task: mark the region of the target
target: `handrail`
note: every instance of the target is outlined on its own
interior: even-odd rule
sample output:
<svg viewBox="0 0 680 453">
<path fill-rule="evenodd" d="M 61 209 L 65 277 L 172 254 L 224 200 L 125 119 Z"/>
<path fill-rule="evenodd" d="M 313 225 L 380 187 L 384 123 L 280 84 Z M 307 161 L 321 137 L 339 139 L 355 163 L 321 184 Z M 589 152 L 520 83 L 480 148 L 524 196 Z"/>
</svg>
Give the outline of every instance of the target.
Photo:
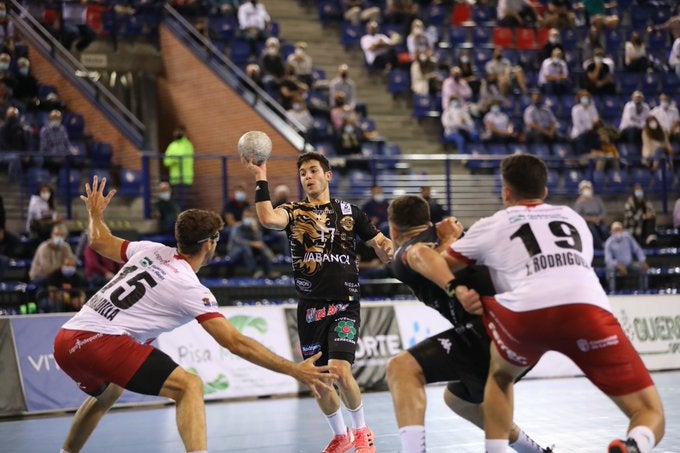
<svg viewBox="0 0 680 453">
<path fill-rule="evenodd" d="M 102 84 L 98 82 L 98 73 L 90 71 L 84 66 L 66 49 L 16 0 L 9 0 L 12 6 L 10 13 L 14 23 L 24 36 L 29 36 L 33 38 L 33 44 L 42 51 L 48 54 L 53 58 L 52 62 L 61 72 L 80 88 L 81 93 L 87 95 L 94 104 L 103 109 L 125 135 L 139 148 L 143 148 L 147 146 L 146 126 L 131 112 Z"/>
<path fill-rule="evenodd" d="M 237 66 L 220 51 L 211 41 L 201 34 L 182 16 L 168 3 L 164 7 L 167 14 L 166 18 L 171 18 L 173 22 L 166 21 L 166 23 L 173 23 L 178 25 L 181 32 L 189 35 L 192 40 L 187 40 L 187 44 L 192 45 L 200 42 L 201 48 L 207 52 L 207 65 L 211 66 L 222 79 L 233 88 L 239 91 L 242 96 L 281 133 L 290 142 L 299 150 L 304 150 L 307 146 L 306 138 L 307 129 L 298 121 L 293 118 L 288 117 L 287 112 L 281 107 L 280 103 L 259 87 Z"/>
</svg>

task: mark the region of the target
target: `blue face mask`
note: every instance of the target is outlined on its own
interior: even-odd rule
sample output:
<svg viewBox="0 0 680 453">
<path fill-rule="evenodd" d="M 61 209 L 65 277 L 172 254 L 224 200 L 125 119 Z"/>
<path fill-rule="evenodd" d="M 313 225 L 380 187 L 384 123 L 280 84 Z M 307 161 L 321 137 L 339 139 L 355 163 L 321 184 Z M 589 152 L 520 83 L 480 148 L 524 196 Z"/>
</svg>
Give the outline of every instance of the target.
<svg viewBox="0 0 680 453">
<path fill-rule="evenodd" d="M 55 120 L 51 120 L 53 121 L 49 121 L 49 126 L 55 129 L 56 129 L 61 125 L 61 121 Z"/>
<path fill-rule="evenodd" d="M 9 69 L 9 64 L 7 63 L 0 63 L 0 71 L 5 71 Z"/>
<path fill-rule="evenodd" d="M 62 267 L 62 272 L 64 276 L 69 277 L 74 275 L 76 271 L 76 267 L 66 266 L 64 267 Z"/>
<path fill-rule="evenodd" d="M 29 73 L 29 68 L 27 67 L 22 67 L 17 71 L 23 76 L 27 76 Z"/>
</svg>

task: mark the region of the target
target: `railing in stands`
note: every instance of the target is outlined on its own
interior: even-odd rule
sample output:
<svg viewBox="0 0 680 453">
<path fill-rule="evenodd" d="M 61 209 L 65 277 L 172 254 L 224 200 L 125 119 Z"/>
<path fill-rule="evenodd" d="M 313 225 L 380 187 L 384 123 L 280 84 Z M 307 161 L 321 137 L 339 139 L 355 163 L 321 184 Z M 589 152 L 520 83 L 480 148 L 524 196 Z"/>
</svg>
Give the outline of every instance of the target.
<svg viewBox="0 0 680 453">
<path fill-rule="evenodd" d="M 117 99 L 105 86 L 98 82 L 98 74 L 88 70 L 66 49 L 16 0 L 8 0 L 11 7 L 10 14 L 15 25 L 25 39 L 29 39 L 36 48 L 50 58 L 55 67 L 69 80 L 79 88 L 80 92 L 84 95 L 105 114 L 120 131 L 140 149 L 144 149 L 149 142 L 146 132 L 146 126 Z"/>
<path fill-rule="evenodd" d="M 238 93 L 261 115 L 296 148 L 301 151 L 308 148 L 306 137 L 307 131 L 305 127 L 295 119 L 289 118 L 279 102 L 251 81 L 249 77 L 220 51 L 212 42 L 202 35 L 182 16 L 171 5 L 165 4 L 166 18 L 164 24 L 171 30 L 205 62 L 221 79 Z"/>
</svg>

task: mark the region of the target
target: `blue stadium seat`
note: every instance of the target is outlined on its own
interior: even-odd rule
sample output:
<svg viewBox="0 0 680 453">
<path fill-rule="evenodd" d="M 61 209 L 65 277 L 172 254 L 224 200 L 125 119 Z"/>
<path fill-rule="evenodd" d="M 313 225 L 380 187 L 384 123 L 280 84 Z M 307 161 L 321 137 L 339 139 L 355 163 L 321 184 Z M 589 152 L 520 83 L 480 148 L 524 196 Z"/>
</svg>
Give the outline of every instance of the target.
<svg viewBox="0 0 680 453">
<path fill-rule="evenodd" d="M 629 189 L 628 182 L 628 176 L 627 172 L 620 170 L 610 169 L 607 173 L 607 192 L 614 194 L 622 194 L 627 193 Z"/>
<path fill-rule="evenodd" d="M 472 52 L 472 58 L 475 65 L 481 70 L 483 70 L 485 65 L 492 57 L 493 53 L 493 49 L 480 47 L 475 47 Z"/>
<path fill-rule="evenodd" d="M 413 100 L 413 114 L 417 119 L 421 119 L 427 117 L 432 109 L 432 100 L 429 95 L 414 95 Z"/>
<path fill-rule="evenodd" d="M 605 190 L 606 176 L 604 171 L 594 170 L 590 176 L 590 180 L 593 185 L 593 190 L 594 188 L 595 193 L 601 193 Z"/>
<path fill-rule="evenodd" d="M 528 150 L 530 154 L 531 154 L 542 159 L 550 158 L 552 155 L 549 145 L 545 144 L 534 144 L 529 146 Z"/>
<path fill-rule="evenodd" d="M 558 158 L 565 159 L 569 158 L 574 157 L 574 152 L 572 147 L 570 143 L 554 143 L 552 146 L 552 155 Z"/>
<path fill-rule="evenodd" d="M 557 170 L 549 169 L 547 175 L 547 183 L 546 185 L 548 189 L 549 193 L 558 194 L 560 190 L 560 185 L 561 180 L 560 175 Z"/>
<path fill-rule="evenodd" d="M 59 172 L 58 177 L 57 192 L 57 196 L 62 199 L 75 197 L 81 194 L 80 188 L 82 175 L 80 170 L 71 168 L 71 169 L 62 168 Z"/>
<path fill-rule="evenodd" d="M 251 51 L 250 44 L 244 40 L 240 39 L 236 39 L 231 42 L 230 47 L 229 57 L 235 65 L 245 65 L 248 63 Z"/>
<path fill-rule="evenodd" d="M 132 39 L 141 36 L 143 32 L 145 23 L 138 15 L 125 15 L 121 23 L 121 26 L 119 30 L 119 35 L 124 38 Z"/>
<path fill-rule="evenodd" d="M 673 72 L 667 72 L 662 75 L 662 80 L 661 78 L 663 92 L 667 93 L 671 96 L 680 92 L 680 77 Z"/>
<path fill-rule="evenodd" d="M 30 167 L 27 171 L 26 176 L 25 185 L 27 193 L 31 194 L 35 194 L 37 191 L 39 186 L 44 183 L 51 183 L 51 177 L 49 171 L 45 169 L 36 167 Z"/>
<path fill-rule="evenodd" d="M 335 0 L 322 0 L 318 2 L 318 9 L 319 19 L 321 23 L 325 25 L 339 20 L 342 16 L 342 9 L 339 1 Z"/>
<path fill-rule="evenodd" d="M 449 41 L 450 45 L 454 48 L 458 46 L 467 42 L 468 40 L 468 29 L 464 27 L 450 27 L 449 32 Z"/>
<path fill-rule="evenodd" d="M 657 25 L 662 24 L 668 20 L 672 16 L 671 9 L 667 7 L 657 5 L 656 7 L 652 8 L 650 12 L 650 18 L 653 24 Z"/>
<path fill-rule="evenodd" d="M 615 120 L 618 124 L 618 119 L 620 119 L 623 106 L 620 100 L 617 96 L 603 96 L 601 104 L 599 107 L 599 111 L 600 115 L 604 118 L 606 123 L 613 123 Z"/>
<path fill-rule="evenodd" d="M 510 154 L 527 154 L 528 152 L 526 145 L 522 143 L 511 143 L 507 145 L 507 153 Z"/>
<path fill-rule="evenodd" d="M 642 76 L 641 83 L 641 87 L 643 92 L 646 96 L 655 97 L 658 95 L 660 82 L 660 78 L 658 73 L 652 72 L 647 72 Z"/>
<path fill-rule="evenodd" d="M 623 39 L 621 32 L 617 29 L 606 29 L 604 33 L 605 33 L 605 41 L 607 52 L 612 54 L 616 52 L 621 46 Z"/>
<path fill-rule="evenodd" d="M 79 114 L 70 112 L 66 112 L 63 117 L 63 124 L 67 131 L 68 135 L 70 139 L 81 139 L 84 135 L 85 121 L 83 116 Z"/>
<path fill-rule="evenodd" d="M 674 176 L 672 170 L 660 168 L 653 173 L 652 177 L 652 181 L 651 187 L 654 192 L 659 193 L 665 191 L 667 192 L 672 190 Z"/>
<path fill-rule="evenodd" d="M 141 196 L 143 179 L 142 172 L 129 169 L 122 169 L 120 176 L 120 182 L 119 195 L 123 197 L 132 198 Z"/>
<path fill-rule="evenodd" d="M 312 124 L 309 133 L 309 140 L 314 143 L 327 140 L 332 137 L 329 121 L 326 118 L 314 116 Z"/>
<path fill-rule="evenodd" d="M 481 26 L 477 26 L 472 29 L 472 42 L 475 46 L 486 45 L 491 44 L 491 28 Z"/>
<path fill-rule="evenodd" d="M 631 169 L 630 180 L 631 184 L 639 183 L 643 188 L 647 188 L 649 186 L 652 179 L 652 176 L 649 169 L 640 167 L 635 167 Z"/>
<path fill-rule="evenodd" d="M 564 190 L 565 194 L 574 195 L 578 195 L 578 184 L 584 179 L 585 179 L 583 171 L 576 169 L 567 169 L 564 174 Z"/>
<path fill-rule="evenodd" d="M 337 153 L 333 144 L 329 142 L 321 142 L 323 143 L 319 143 L 315 144 L 315 147 L 316 151 L 326 156 L 336 156 Z M 338 180 L 341 178 L 333 178 Z"/>
<path fill-rule="evenodd" d="M 567 28 L 561 30 L 561 41 L 564 51 L 571 50 L 576 48 L 578 41 L 578 36 L 575 29 Z"/>
<path fill-rule="evenodd" d="M 478 25 L 482 24 L 486 22 L 495 21 L 496 17 L 496 12 L 495 8 L 491 5 L 483 5 L 478 3 L 473 7 L 472 14 L 472 18 L 474 22 Z"/>
<path fill-rule="evenodd" d="M 360 119 L 360 126 L 362 130 L 366 133 L 367 132 L 372 132 L 376 131 L 376 124 L 374 120 L 370 118 L 366 117 Z"/>
<path fill-rule="evenodd" d="M 408 72 L 404 70 L 398 69 L 394 69 L 390 71 L 388 78 L 388 91 L 393 95 L 410 92 L 410 76 Z"/>
<path fill-rule="evenodd" d="M 344 21 L 341 26 L 341 44 L 347 49 L 354 47 L 359 47 L 361 38 L 364 32 L 362 25 L 359 24 L 355 25 L 348 21 Z"/>
<path fill-rule="evenodd" d="M 113 149 L 111 145 L 107 143 L 99 142 L 94 142 L 91 147 L 91 164 L 93 168 L 99 168 L 103 169 L 110 168 L 113 154 Z"/>
<path fill-rule="evenodd" d="M 111 175 L 108 169 L 93 169 L 95 168 L 89 170 L 88 175 L 88 181 L 91 182 L 96 175 L 101 183 L 103 178 L 107 178 L 107 182 L 106 193 L 111 186 Z"/>
<path fill-rule="evenodd" d="M 432 25 L 430 26 L 440 27 L 445 25 L 445 21 L 448 15 L 445 7 L 441 5 L 436 4 L 432 4 L 427 7 L 425 14 L 425 21 L 426 25 Z"/>
<path fill-rule="evenodd" d="M 633 29 L 641 30 L 646 28 L 649 17 L 649 13 L 647 5 L 632 4 L 630 8 L 630 19 L 631 25 Z"/>
<path fill-rule="evenodd" d="M 663 49 L 667 48 L 668 44 L 668 34 L 664 31 L 659 30 L 655 30 L 647 34 L 648 46 L 646 46 L 650 49 Z"/>
<path fill-rule="evenodd" d="M 235 36 L 236 30 L 239 28 L 236 19 L 222 16 L 211 16 L 209 19 L 209 28 L 214 34 L 217 40 L 220 40 L 226 42 L 230 42 Z"/>
<path fill-rule="evenodd" d="M 640 82 L 640 77 L 639 73 L 629 72 L 622 72 L 618 74 L 617 78 L 619 82 L 619 92 L 624 93 L 631 93 L 639 88 Z"/>
<path fill-rule="evenodd" d="M 618 149 L 621 162 L 625 165 L 638 165 L 640 161 L 641 157 L 641 148 L 639 145 L 628 143 L 618 143 Z"/>
</svg>

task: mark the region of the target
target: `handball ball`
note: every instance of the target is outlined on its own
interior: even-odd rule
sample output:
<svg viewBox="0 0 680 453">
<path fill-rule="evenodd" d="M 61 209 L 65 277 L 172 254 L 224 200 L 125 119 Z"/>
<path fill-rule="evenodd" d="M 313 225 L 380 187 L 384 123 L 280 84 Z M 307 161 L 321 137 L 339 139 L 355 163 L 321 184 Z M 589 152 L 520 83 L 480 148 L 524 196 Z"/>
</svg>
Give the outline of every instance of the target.
<svg viewBox="0 0 680 453">
<path fill-rule="evenodd" d="M 245 158 L 245 160 L 259 165 L 268 160 L 271 155 L 272 149 L 272 141 L 266 133 L 259 131 L 250 131 L 241 136 L 238 142 L 237 148 L 240 155 Z"/>
</svg>

